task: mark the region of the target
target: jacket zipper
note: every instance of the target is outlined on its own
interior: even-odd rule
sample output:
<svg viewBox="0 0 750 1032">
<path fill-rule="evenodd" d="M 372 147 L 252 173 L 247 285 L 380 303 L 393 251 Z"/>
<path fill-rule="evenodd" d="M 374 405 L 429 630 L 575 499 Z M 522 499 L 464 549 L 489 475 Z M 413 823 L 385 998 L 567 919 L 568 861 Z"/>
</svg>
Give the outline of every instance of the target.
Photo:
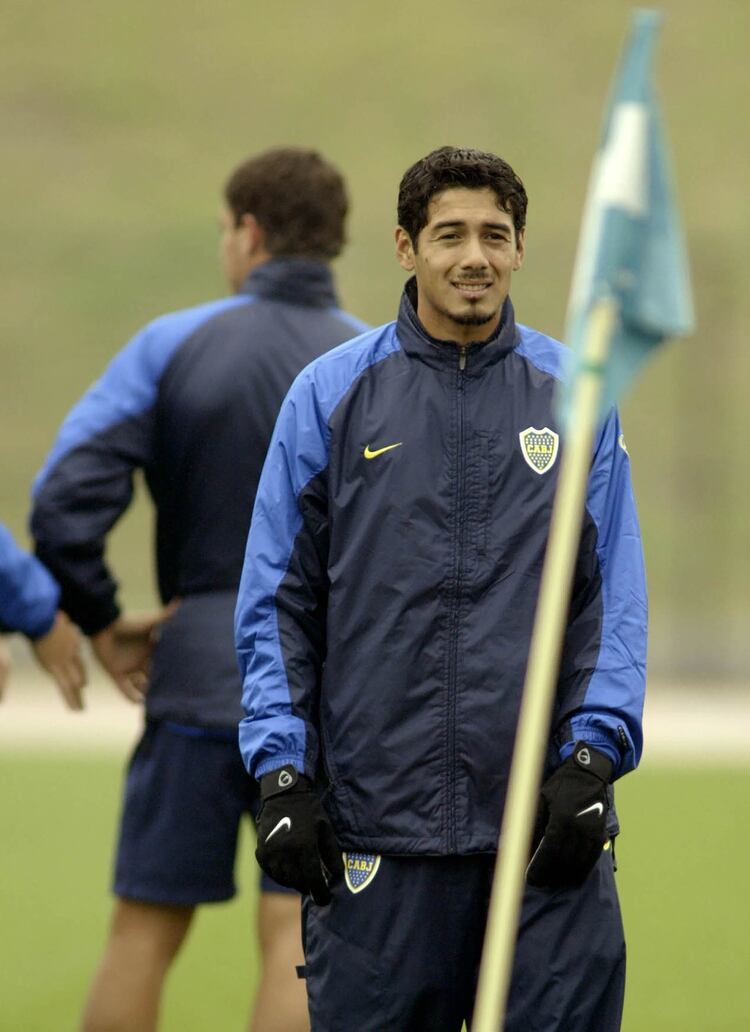
<svg viewBox="0 0 750 1032">
<path fill-rule="evenodd" d="M 459 347 L 459 356 L 457 376 L 457 394 L 458 416 L 456 522 L 454 568 L 454 592 L 450 624 L 450 655 L 448 685 L 448 843 L 448 852 L 452 854 L 457 851 L 456 804 L 456 734 L 457 712 L 457 682 L 461 595 L 463 568 L 465 483 L 464 440 L 465 436 L 464 417 L 465 397 L 464 390 L 467 359 L 467 347 Z"/>
</svg>

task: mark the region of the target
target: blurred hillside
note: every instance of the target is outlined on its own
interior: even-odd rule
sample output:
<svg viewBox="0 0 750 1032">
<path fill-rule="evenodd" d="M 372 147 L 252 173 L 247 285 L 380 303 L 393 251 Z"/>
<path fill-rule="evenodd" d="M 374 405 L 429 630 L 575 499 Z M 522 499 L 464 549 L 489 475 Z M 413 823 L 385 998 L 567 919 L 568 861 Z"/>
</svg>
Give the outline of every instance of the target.
<svg viewBox="0 0 750 1032">
<path fill-rule="evenodd" d="M 611 74 L 628 27 L 630 6 L 624 2 L 563 4 L 522 0 L 460 10 L 421 0 L 384 0 L 374 8 L 329 0 L 263 5 L 227 0 L 202 5 L 134 0 L 127 4 L 6 0 L 2 19 L 4 60 L 0 69 L 0 129 L 4 143 L 4 208 L 0 271 L 0 515 L 22 541 L 29 485 L 65 412 L 127 338 L 156 314 L 225 293 L 216 262 L 219 189 L 230 169 L 248 153 L 279 143 L 313 144 L 338 163 L 348 176 L 353 203 L 349 248 L 337 266 L 345 306 L 376 324 L 393 318 L 403 277 L 392 256 L 395 193 L 406 165 L 442 142 L 497 150 L 520 171 L 530 195 L 526 264 L 512 291 L 519 320 L 560 336 L 582 204 Z M 748 542 L 750 349 L 741 335 L 750 305 L 744 285 L 750 271 L 746 115 L 750 93 L 745 52 L 750 26 L 750 8 L 744 0 L 666 0 L 658 79 L 691 251 L 699 325 L 696 338 L 660 353 L 623 408 L 644 534 L 652 605 L 652 670 L 682 679 L 715 676 L 738 678 L 749 669 L 750 546 Z M 126 602 L 143 607 L 152 601 L 148 507 L 142 501 L 121 525 L 112 547 Z"/>
</svg>

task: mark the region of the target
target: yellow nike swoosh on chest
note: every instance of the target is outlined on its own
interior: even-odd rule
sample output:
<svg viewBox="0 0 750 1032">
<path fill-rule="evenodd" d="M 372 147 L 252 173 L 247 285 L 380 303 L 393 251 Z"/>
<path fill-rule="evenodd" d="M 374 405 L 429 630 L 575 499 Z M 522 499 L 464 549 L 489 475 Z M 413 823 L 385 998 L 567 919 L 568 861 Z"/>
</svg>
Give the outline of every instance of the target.
<svg viewBox="0 0 750 1032">
<path fill-rule="evenodd" d="M 365 447 L 363 454 L 366 460 L 373 459 L 382 454 L 396 448 L 402 446 L 403 442 L 398 442 L 372 451 L 369 444 Z"/>
</svg>

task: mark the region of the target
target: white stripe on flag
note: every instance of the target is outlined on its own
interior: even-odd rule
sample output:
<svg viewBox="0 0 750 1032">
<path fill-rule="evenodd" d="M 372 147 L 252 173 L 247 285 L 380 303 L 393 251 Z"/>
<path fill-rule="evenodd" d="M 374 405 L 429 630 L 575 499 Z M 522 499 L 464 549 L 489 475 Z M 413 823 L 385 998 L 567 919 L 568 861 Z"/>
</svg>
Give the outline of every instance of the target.
<svg viewBox="0 0 750 1032">
<path fill-rule="evenodd" d="M 648 112 L 644 104 L 636 103 L 621 103 L 615 109 L 609 138 L 601 158 L 601 163 L 596 201 L 604 206 L 617 207 L 636 217 L 644 216 L 648 210 L 648 169 L 647 164 Z"/>
<path fill-rule="evenodd" d="M 622 102 L 615 108 L 607 141 L 594 160 L 573 274 L 568 318 L 591 299 L 594 272 L 599 260 L 598 250 L 602 243 L 602 224 L 608 209 L 613 207 L 623 210 L 636 217 L 648 214 L 648 109 L 641 103 Z"/>
</svg>

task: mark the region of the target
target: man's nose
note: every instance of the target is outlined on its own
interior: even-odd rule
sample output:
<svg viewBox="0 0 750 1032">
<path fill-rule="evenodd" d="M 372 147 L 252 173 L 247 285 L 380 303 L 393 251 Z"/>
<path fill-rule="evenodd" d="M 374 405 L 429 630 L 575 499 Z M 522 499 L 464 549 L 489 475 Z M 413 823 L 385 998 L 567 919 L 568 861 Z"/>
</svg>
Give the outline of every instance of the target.
<svg viewBox="0 0 750 1032">
<path fill-rule="evenodd" d="M 479 236 L 470 236 L 466 239 L 465 244 L 461 257 L 461 267 L 467 269 L 481 269 L 487 267 L 487 260 Z"/>
</svg>

